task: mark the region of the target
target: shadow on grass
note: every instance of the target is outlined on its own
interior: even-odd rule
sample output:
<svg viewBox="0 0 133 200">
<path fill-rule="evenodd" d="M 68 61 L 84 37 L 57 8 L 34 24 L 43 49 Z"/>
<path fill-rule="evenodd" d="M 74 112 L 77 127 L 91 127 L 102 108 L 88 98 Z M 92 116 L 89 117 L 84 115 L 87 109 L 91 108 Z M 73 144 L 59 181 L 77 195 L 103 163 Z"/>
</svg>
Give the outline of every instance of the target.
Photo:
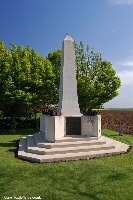
<svg viewBox="0 0 133 200">
<path fill-rule="evenodd" d="M 108 179 L 111 181 L 115 181 L 122 180 L 126 178 L 127 178 L 126 174 L 119 172 L 116 173 L 116 172 L 113 174 L 108 176 Z"/>
<path fill-rule="evenodd" d="M 15 145 L 16 140 L 14 140 L 8 143 L 0 143 L 0 146 L 3 147 L 14 147 Z"/>
<path fill-rule="evenodd" d="M 105 193 L 102 191 L 96 192 L 95 190 L 95 192 L 81 191 L 81 189 L 77 187 L 75 190 L 71 190 L 65 189 L 62 191 L 69 194 L 73 193 L 71 194 L 76 195 L 78 194 L 83 200 L 84 198 L 87 199 L 85 198 L 95 200 L 100 200 L 101 198 L 97 196 L 102 195 Z"/>
<path fill-rule="evenodd" d="M 9 147 L 15 147 L 12 149 L 8 149 L 7 152 L 11 152 L 14 153 L 15 158 L 19 157 L 18 156 L 19 142 L 21 140 L 11 140 L 13 141 L 9 141 L 8 143 L 0 143 L 0 147 L 1 147 L 5 148 L 3 147 L 9 148 L 7 147 L 11 148 Z"/>
<path fill-rule="evenodd" d="M 31 128 L 29 129 L 19 129 L 15 131 L 11 131 L 3 129 L 4 130 L 0 130 L 0 135 L 26 135 L 33 134 L 38 131 L 36 130 L 38 129 Z"/>
<path fill-rule="evenodd" d="M 18 155 L 19 143 L 20 140 L 16 140 L 12 141 L 14 143 L 11 143 L 15 145 L 13 145 L 14 149 L 10 149 L 6 151 L 13 153 L 14 153 L 14 157 L 17 158 L 18 158 Z"/>
</svg>

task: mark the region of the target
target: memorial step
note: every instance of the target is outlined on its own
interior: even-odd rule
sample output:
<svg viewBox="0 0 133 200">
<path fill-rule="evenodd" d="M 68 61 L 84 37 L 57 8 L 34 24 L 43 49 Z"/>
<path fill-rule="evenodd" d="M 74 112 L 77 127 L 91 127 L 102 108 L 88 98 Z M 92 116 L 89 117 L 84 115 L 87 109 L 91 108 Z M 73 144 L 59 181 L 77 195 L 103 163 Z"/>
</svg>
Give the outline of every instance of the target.
<svg viewBox="0 0 133 200">
<path fill-rule="evenodd" d="M 78 141 L 85 141 L 98 140 L 98 138 L 96 137 L 90 137 L 79 135 L 70 135 L 72 136 L 68 135 L 66 136 L 65 136 L 62 138 L 55 141 L 55 143 L 64 142 Z"/>
<path fill-rule="evenodd" d="M 63 154 L 72 153 L 85 152 L 94 151 L 110 149 L 115 149 L 115 146 L 111 145 L 111 146 L 104 144 L 100 145 L 102 144 L 99 145 L 85 146 L 70 147 L 64 148 L 56 148 L 48 149 L 44 148 L 28 147 L 28 152 L 36 154 L 38 154 L 43 155 L 41 154 L 48 155 Z"/>
<path fill-rule="evenodd" d="M 32 135 L 28 135 L 27 138 L 27 149 L 30 147 L 36 147 L 36 142 L 35 144 L 34 136 Z"/>
<path fill-rule="evenodd" d="M 19 151 L 18 156 L 19 158 L 30 161 L 34 162 L 45 163 L 55 162 L 66 161 L 73 161 L 78 160 L 89 159 L 94 158 L 107 156 L 112 155 L 116 155 L 124 153 L 128 150 L 129 146 L 125 144 L 117 142 L 116 141 L 117 145 L 116 147 L 115 145 L 115 149 L 103 150 L 94 151 L 86 152 L 71 153 L 63 154 L 45 155 L 41 155 L 29 153 L 24 151 Z"/>
<path fill-rule="evenodd" d="M 19 144 L 19 151 L 25 151 L 26 153 L 27 149 L 27 139 L 28 138 L 24 137 L 20 139 Z"/>
<path fill-rule="evenodd" d="M 89 140 L 85 141 L 86 140 L 82 141 L 77 140 L 79 141 L 74 140 L 76 141 L 61 142 L 55 143 L 46 142 L 44 143 L 37 143 L 37 146 L 41 148 L 45 148 L 49 149 L 54 148 L 61 148 L 72 147 L 85 146 L 98 145 L 102 144 L 106 144 L 106 141 L 97 141 L 99 140 L 95 141 L 97 140 L 92 141 L 94 140 L 87 141 Z"/>
<path fill-rule="evenodd" d="M 38 144 L 39 143 L 45 142 L 45 141 L 41 133 L 35 133 L 33 136 L 35 141 L 36 147 Z"/>
<path fill-rule="evenodd" d="M 129 149 L 129 146 L 120 142 L 114 140 L 103 136 L 98 140 L 89 140 L 86 138 L 87 140 L 76 140 L 80 138 L 77 138 L 73 137 L 72 141 L 70 137 L 66 138 L 69 140 L 65 140 L 64 138 L 56 143 L 50 143 L 46 142 L 41 144 L 45 145 L 44 144 L 48 147 L 49 144 L 50 148 L 47 148 L 36 146 L 36 144 L 38 145 L 41 140 L 41 136 L 42 137 L 40 133 L 38 135 L 36 132 L 36 134 L 21 138 L 19 144 L 18 157 L 22 159 L 27 160 L 34 162 L 45 163 L 50 162 L 54 162 L 83 159 L 87 159 L 112 155 L 124 153 Z M 78 146 L 74 146 L 75 143 Z M 63 145 L 68 145 L 64 147 Z"/>
</svg>

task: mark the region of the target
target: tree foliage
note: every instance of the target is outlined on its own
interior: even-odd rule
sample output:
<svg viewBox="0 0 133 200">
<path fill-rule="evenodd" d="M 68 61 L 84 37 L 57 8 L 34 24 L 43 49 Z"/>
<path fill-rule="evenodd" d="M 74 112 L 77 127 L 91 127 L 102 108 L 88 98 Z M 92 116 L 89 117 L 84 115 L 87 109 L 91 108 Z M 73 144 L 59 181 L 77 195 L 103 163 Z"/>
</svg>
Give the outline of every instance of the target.
<svg viewBox="0 0 133 200">
<path fill-rule="evenodd" d="M 6 116 L 11 116 L 13 122 L 15 125 L 15 118 L 18 114 L 20 112 L 28 106 L 32 106 L 33 107 L 39 104 L 43 104 L 54 103 L 57 92 L 55 88 L 54 77 L 53 69 L 51 63 L 46 59 L 42 57 L 35 51 L 28 46 L 25 48 L 21 45 L 17 46 L 12 43 L 9 49 L 7 49 L 2 41 L 0 43 L 0 86 L 1 84 L 0 91 L 0 101 L 1 109 Z"/>
<path fill-rule="evenodd" d="M 101 54 L 97 53 L 87 45 L 86 51 L 83 42 L 81 42 L 78 46 L 75 41 L 76 58 L 77 68 L 77 78 L 78 90 L 78 94 L 80 109 L 83 111 L 90 109 L 101 107 L 102 105 L 112 99 L 118 95 L 118 89 L 121 85 L 121 82 L 119 78 L 116 74 L 116 72 L 113 68 L 111 63 L 107 60 L 103 60 Z M 48 58 L 55 70 L 55 73 L 58 79 L 56 83 L 57 84 L 57 88 L 59 88 L 59 72 L 60 67 L 61 63 L 61 50 L 57 50 L 53 52 L 49 52 Z"/>
<path fill-rule="evenodd" d="M 47 57 L 47 58 L 51 63 L 53 67 L 53 71 L 55 75 L 55 80 L 56 86 L 59 90 L 60 80 L 60 74 L 61 60 L 61 53 L 62 53 L 61 49 L 57 49 L 59 50 L 55 50 L 54 52 L 50 52 Z"/>
<path fill-rule="evenodd" d="M 101 106 L 118 95 L 118 89 L 121 85 L 121 82 L 119 78 L 116 74 L 116 72 L 113 68 L 111 63 L 109 61 L 105 60 L 102 59 L 102 55 L 99 53 L 97 53 L 87 45 L 86 52 L 85 50 L 83 42 L 80 42 L 80 46 L 75 44 L 76 50 L 77 73 L 78 87 L 78 93 L 80 108 L 84 110 L 89 109 L 96 108 Z"/>
</svg>

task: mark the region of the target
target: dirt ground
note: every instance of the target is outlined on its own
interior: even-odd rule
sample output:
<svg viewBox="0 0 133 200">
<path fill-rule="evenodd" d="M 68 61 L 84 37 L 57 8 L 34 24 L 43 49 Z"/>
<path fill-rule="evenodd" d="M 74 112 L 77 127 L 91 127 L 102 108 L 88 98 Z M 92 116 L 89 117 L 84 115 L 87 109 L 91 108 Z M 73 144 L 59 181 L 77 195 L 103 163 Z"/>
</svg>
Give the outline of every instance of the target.
<svg viewBox="0 0 133 200">
<path fill-rule="evenodd" d="M 127 134 L 132 135 L 133 135 L 133 111 L 131 110 L 132 111 L 124 110 L 101 110 L 100 109 L 99 114 L 101 114 L 102 124 L 102 128 L 104 128 L 116 131 Z"/>
</svg>

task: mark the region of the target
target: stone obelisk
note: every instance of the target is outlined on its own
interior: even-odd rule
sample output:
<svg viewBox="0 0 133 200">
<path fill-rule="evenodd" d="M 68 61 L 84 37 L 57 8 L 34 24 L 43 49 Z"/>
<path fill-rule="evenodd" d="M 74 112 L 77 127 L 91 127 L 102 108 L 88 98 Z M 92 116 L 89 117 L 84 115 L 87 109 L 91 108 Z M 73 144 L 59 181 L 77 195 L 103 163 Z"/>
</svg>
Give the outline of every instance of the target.
<svg viewBox="0 0 133 200">
<path fill-rule="evenodd" d="M 68 34 L 67 34 L 64 39 L 62 45 L 62 62 L 60 76 L 60 89 L 59 100 L 58 111 L 61 112 L 62 115 L 67 116 L 81 116 L 81 115 L 78 102 L 77 87 L 76 72 L 77 68 L 76 63 L 76 58 L 74 45 L 74 41 L 70 35 Z"/>
</svg>

